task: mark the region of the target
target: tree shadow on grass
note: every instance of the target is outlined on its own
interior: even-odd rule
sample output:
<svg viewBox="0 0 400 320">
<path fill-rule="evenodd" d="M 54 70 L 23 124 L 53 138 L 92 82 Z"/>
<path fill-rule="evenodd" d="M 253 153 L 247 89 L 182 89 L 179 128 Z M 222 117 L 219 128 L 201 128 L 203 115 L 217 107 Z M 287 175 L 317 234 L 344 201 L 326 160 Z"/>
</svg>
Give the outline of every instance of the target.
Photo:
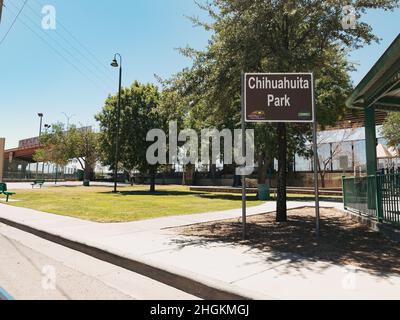
<svg viewBox="0 0 400 320">
<path fill-rule="evenodd" d="M 160 190 L 153 193 L 147 190 L 121 190 L 117 193 L 123 196 L 133 196 L 138 195 L 142 196 L 146 195 L 151 196 L 193 196 L 208 199 L 228 200 L 235 201 L 240 201 L 243 197 L 239 194 L 226 194 L 220 193 L 222 194 L 213 193 L 201 192 L 173 190 Z M 247 198 L 248 201 L 257 201 L 259 200 L 255 197 L 252 196 Z M 99 192 L 99 194 L 112 194 L 112 191 L 102 191 L 104 192 Z"/>
<path fill-rule="evenodd" d="M 176 229 L 179 234 L 186 236 L 174 240 L 181 247 L 192 246 L 211 247 L 215 245 L 234 247 L 240 244 L 248 246 L 250 251 L 254 250 L 260 259 L 266 259 L 270 262 L 277 262 L 288 261 L 285 268 L 281 268 L 282 272 L 288 272 L 309 266 L 311 262 L 324 262 L 342 265 L 351 265 L 357 268 L 362 268 L 376 275 L 387 277 L 392 274 L 400 275 L 400 246 L 396 243 L 385 238 L 381 233 L 373 231 L 338 212 L 326 214 L 323 209 L 320 239 L 317 243 L 315 236 L 315 220 L 313 216 L 313 209 L 302 209 L 309 211 L 307 215 L 299 215 L 294 212 L 289 213 L 289 223 L 274 223 L 274 214 L 266 214 L 253 217 L 249 217 L 248 232 L 248 240 L 244 241 L 241 239 L 242 231 L 242 225 L 238 219 L 202 224 Z M 328 265 L 320 265 L 321 270 L 330 266 Z"/>
<path fill-rule="evenodd" d="M 188 191 L 170 190 L 158 190 L 160 191 L 151 192 L 147 190 L 132 190 L 128 191 L 121 191 L 118 193 L 124 196 L 140 195 L 159 196 L 183 196 L 194 195 L 193 192 Z"/>
<path fill-rule="evenodd" d="M 199 195 L 201 198 L 210 199 L 219 199 L 237 201 L 241 201 L 242 199 L 242 195 L 240 194 L 226 194 L 220 193 L 222 194 L 216 193 L 203 193 Z M 259 201 L 257 197 L 255 196 L 247 196 L 246 199 L 248 201 Z"/>
<path fill-rule="evenodd" d="M 49 187 L 54 188 L 61 188 L 74 189 L 83 188 L 83 187 L 88 189 L 93 188 L 113 188 L 113 186 L 103 185 L 91 185 L 88 187 L 84 187 L 83 184 L 79 184 L 81 185 L 53 185 Z"/>
<path fill-rule="evenodd" d="M 119 189 L 118 194 L 124 196 L 146 195 L 151 196 L 178 196 L 199 195 L 202 193 L 191 192 L 193 191 L 167 190 L 156 190 L 155 192 L 151 192 L 148 190 L 120 190 Z M 113 191 L 102 191 L 104 192 L 99 192 L 99 194 L 113 194 Z"/>
<path fill-rule="evenodd" d="M 306 202 L 315 201 L 315 199 L 313 196 L 305 197 L 297 196 L 293 196 L 289 195 L 288 197 L 288 201 Z M 343 202 L 342 198 L 338 198 L 326 196 L 324 197 L 320 197 L 319 201 L 330 202 L 339 202 L 339 203 Z M 275 197 L 274 200 L 276 200 Z"/>
</svg>

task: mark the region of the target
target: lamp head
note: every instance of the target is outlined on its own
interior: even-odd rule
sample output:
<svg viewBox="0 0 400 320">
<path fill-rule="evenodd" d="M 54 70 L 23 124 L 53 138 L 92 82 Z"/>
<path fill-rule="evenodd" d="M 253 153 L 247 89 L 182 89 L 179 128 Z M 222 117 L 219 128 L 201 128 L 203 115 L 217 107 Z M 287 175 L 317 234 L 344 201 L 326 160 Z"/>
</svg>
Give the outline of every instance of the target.
<svg viewBox="0 0 400 320">
<path fill-rule="evenodd" d="M 119 65 L 115 56 L 111 64 L 111 66 L 116 68 L 120 66 Z"/>
<path fill-rule="evenodd" d="M 38 113 L 39 118 L 40 117 L 43 117 L 43 113 Z"/>
</svg>

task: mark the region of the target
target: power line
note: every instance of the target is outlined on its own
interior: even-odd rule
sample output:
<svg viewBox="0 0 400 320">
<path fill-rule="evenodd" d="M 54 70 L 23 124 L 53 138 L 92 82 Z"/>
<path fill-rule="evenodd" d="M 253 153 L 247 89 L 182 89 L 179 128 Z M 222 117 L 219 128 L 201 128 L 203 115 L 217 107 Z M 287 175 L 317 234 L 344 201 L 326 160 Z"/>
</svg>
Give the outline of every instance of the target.
<svg viewBox="0 0 400 320">
<path fill-rule="evenodd" d="M 54 33 L 57 35 L 64 41 L 76 52 L 88 62 L 89 62 L 92 67 L 93 67 L 95 71 L 99 72 L 104 78 L 110 81 L 114 81 L 114 79 L 109 75 L 111 74 L 107 73 L 100 69 L 94 64 L 92 60 L 88 58 L 85 54 L 83 54 L 81 50 L 78 48 L 60 32 L 57 31 L 59 30 L 54 30 Z M 28 3 L 27 7 L 40 19 L 42 18 Z M 59 18 L 57 18 L 57 24 L 61 25 L 59 21 Z M 99 64 L 103 67 L 104 67 L 104 64 Z M 39 4 L 36 0 L 34 1 L 38 4 Z"/>
<path fill-rule="evenodd" d="M 104 66 L 104 63 L 99 60 L 92 52 L 77 39 L 60 21 L 58 21 L 59 24 L 71 37 L 73 39 L 89 54 L 92 58 L 106 70 L 108 69 Z M 108 71 L 109 73 L 109 70 Z"/>
<path fill-rule="evenodd" d="M 94 81 L 84 73 L 74 64 L 67 58 L 57 49 L 38 33 L 22 20 L 20 20 L 22 24 L 38 37 L 41 40 L 51 49 L 58 55 L 68 64 L 89 81 L 96 87 L 99 89 L 107 91 L 107 89 L 100 86 Z M 4 7 L 11 11 L 11 12 L 16 13 L 9 7 L 4 5 Z"/>
<path fill-rule="evenodd" d="M 71 58 L 83 67 L 87 71 L 93 75 L 95 79 L 96 79 L 102 83 L 104 82 L 104 80 L 99 78 L 95 72 L 94 72 L 83 63 L 75 55 L 71 53 L 69 49 L 64 47 L 58 40 L 53 37 L 50 33 L 46 32 L 42 29 L 40 29 L 42 32 L 44 34 L 54 41 L 54 43 L 60 47 L 62 51 L 68 55 Z M 28 16 L 24 11 L 23 16 L 24 16 L 33 24 L 35 24 L 35 20 L 34 22 L 30 16 Z M 40 16 L 39 14 L 39 18 L 43 18 Z"/>
<path fill-rule="evenodd" d="M 57 25 L 59 25 L 82 49 L 101 66 L 107 75 L 108 77 L 110 70 L 105 67 L 104 62 L 100 61 L 94 53 L 89 49 L 71 32 L 68 29 L 62 22 L 59 17 L 58 19 L 57 17 Z M 33 0 L 37 5 L 42 7 L 43 5 L 37 0 Z"/>
<path fill-rule="evenodd" d="M 18 19 L 23 10 L 26 5 L 28 0 L 25 0 L 22 6 L 18 12 L 9 28 L 3 37 L 0 41 L 0 46 L 3 43 L 12 29 L 14 25 Z M 3 2 L 3 7 L 7 7 L 4 4 Z"/>
<path fill-rule="evenodd" d="M 78 58 L 73 54 L 71 53 L 69 49 L 64 47 L 58 40 L 53 37 L 50 33 L 46 32 L 42 29 L 39 29 L 43 32 L 42 33 L 49 37 L 54 43 L 60 47 L 62 51 L 68 55 L 71 58 L 79 64 L 91 74 L 96 79 L 101 83 L 103 83 L 104 79 L 99 78 L 98 75 L 89 68 Z M 35 21 L 31 20 L 33 19 L 25 13 L 23 13 L 23 16 L 27 18 L 34 26 L 35 22 Z M 39 14 L 39 18 L 41 18 L 40 16 Z"/>
</svg>

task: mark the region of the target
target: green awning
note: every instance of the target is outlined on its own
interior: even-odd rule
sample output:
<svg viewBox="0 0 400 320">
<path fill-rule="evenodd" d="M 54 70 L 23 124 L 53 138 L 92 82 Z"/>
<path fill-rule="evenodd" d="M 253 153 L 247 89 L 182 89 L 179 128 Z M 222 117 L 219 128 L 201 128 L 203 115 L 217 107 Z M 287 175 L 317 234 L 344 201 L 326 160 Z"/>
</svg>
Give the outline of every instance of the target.
<svg viewBox="0 0 400 320">
<path fill-rule="evenodd" d="M 348 108 L 353 108 L 364 109 L 373 107 L 377 110 L 390 111 L 400 111 L 400 33 L 391 45 L 375 64 L 364 78 L 358 85 L 347 101 L 346 104 Z"/>
</svg>

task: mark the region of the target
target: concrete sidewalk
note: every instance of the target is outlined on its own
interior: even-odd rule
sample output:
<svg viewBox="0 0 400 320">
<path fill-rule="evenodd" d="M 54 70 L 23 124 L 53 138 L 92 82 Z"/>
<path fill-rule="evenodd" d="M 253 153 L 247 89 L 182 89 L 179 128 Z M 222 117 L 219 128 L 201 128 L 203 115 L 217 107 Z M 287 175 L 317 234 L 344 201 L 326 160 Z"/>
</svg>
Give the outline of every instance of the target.
<svg viewBox="0 0 400 320">
<path fill-rule="evenodd" d="M 177 235 L 168 228 L 210 221 L 241 217 L 241 209 L 201 214 L 160 218 L 135 222 L 112 224 L 103 224 L 39 212 L 33 210 L 8 206 L 0 204 L 0 221 L 17 223 L 21 225 L 69 240 L 74 244 L 88 246 L 88 253 L 96 252 L 92 248 L 99 248 L 104 252 L 112 254 L 114 259 L 122 259 L 147 272 L 146 276 L 161 277 L 156 273 L 163 274 L 163 280 L 182 289 L 185 281 L 194 286 L 204 285 L 199 289 L 194 288 L 191 294 L 195 294 L 197 290 L 204 297 L 215 297 L 207 294 L 207 288 L 213 288 L 222 292 L 231 292 L 233 296 L 259 299 L 400 299 L 400 277 L 393 275 L 377 276 L 362 270 L 356 270 L 350 266 L 343 266 L 322 262 L 301 262 L 295 257 L 287 256 L 278 258 L 273 252 L 268 253 L 243 245 L 234 246 L 221 243 L 207 243 L 197 239 Z M 247 209 L 249 215 L 275 211 L 275 204 L 271 202 Z M 288 202 L 289 209 L 313 205 L 313 202 Z M 331 202 L 321 202 L 322 207 L 342 208 L 342 204 Z"/>
</svg>

